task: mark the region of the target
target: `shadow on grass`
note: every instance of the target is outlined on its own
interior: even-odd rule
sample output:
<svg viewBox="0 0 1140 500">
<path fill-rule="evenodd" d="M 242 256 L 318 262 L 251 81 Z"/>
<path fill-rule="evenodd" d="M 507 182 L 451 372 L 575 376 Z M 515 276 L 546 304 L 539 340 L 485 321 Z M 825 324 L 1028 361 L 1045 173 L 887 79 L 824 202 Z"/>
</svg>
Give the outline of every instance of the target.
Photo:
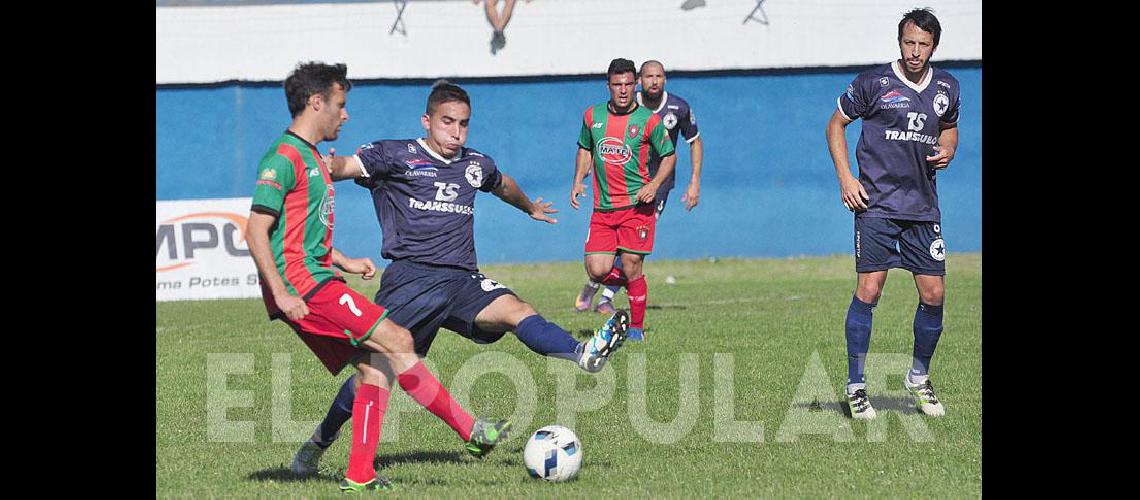
<svg viewBox="0 0 1140 500">
<path fill-rule="evenodd" d="M 913 399 L 904 397 L 879 397 L 877 398 L 871 398 L 872 405 L 877 412 L 890 411 L 905 415 L 917 414 Z M 809 411 L 814 412 L 821 412 L 825 411 L 839 413 L 851 419 L 850 409 L 846 401 L 828 402 L 823 402 L 815 401 L 807 404 L 801 403 L 795 404 L 799 408 L 805 408 Z"/>
<path fill-rule="evenodd" d="M 341 477 L 322 472 L 312 475 L 295 475 L 286 465 L 268 469 L 250 473 L 247 477 L 247 481 L 262 482 L 297 482 L 318 481 L 339 482 Z"/>
</svg>

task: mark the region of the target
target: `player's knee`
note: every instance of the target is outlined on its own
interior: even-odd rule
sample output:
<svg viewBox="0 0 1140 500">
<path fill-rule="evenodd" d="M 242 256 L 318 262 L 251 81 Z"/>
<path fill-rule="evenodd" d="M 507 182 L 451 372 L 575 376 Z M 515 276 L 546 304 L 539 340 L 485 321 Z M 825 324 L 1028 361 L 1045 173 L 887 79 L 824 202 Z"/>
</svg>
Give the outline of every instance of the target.
<svg viewBox="0 0 1140 500">
<path fill-rule="evenodd" d="M 875 283 L 861 283 L 857 288 L 856 293 L 856 297 L 861 301 L 868 304 L 874 304 L 878 302 L 882 293 L 882 285 Z"/>
<path fill-rule="evenodd" d="M 942 305 L 944 298 L 944 287 L 941 285 L 936 285 L 928 287 L 919 290 L 920 300 L 925 304 L 936 306 Z"/>
<path fill-rule="evenodd" d="M 384 321 L 390 324 L 384 326 L 378 340 L 384 352 L 391 353 L 411 353 L 414 349 L 414 345 L 411 333 L 409 330 L 393 322 L 386 320 Z"/>
<path fill-rule="evenodd" d="M 381 386 L 386 380 L 386 376 L 383 371 L 367 362 L 363 362 L 356 365 L 357 373 L 357 387 L 359 390 L 359 384 L 368 384 L 377 386 Z"/>
</svg>

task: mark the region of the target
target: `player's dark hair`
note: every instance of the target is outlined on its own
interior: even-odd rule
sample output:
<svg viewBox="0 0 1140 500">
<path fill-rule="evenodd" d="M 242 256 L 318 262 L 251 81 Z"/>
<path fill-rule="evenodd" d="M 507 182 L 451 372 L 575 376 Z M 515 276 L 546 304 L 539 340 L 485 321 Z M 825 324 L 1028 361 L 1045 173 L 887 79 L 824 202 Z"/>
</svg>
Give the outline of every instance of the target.
<svg viewBox="0 0 1140 500">
<path fill-rule="evenodd" d="M 904 27 L 908 22 L 912 22 L 919 28 L 925 31 L 933 34 L 933 43 L 936 48 L 939 44 L 941 31 L 940 23 L 933 13 L 933 10 L 929 8 L 919 8 L 906 13 L 898 25 L 898 40 L 900 43 L 903 36 Z"/>
<path fill-rule="evenodd" d="M 664 71 L 664 65 L 660 61 L 654 60 L 645 60 L 641 65 L 638 72 L 638 77 L 645 72 L 646 66 L 651 64 L 655 64 L 661 67 L 663 73 Z"/>
<path fill-rule="evenodd" d="M 427 101 L 426 113 L 431 115 L 440 104 L 451 102 L 462 102 L 466 104 L 470 107 L 470 98 L 466 91 L 457 85 L 451 83 L 445 79 L 441 79 L 434 82 Z"/>
<path fill-rule="evenodd" d="M 322 100 L 327 100 L 332 93 L 334 84 L 340 84 L 346 93 L 351 89 L 352 83 L 346 78 L 347 68 L 345 63 L 331 64 L 312 62 L 299 63 L 295 69 L 283 82 L 289 110 L 292 117 L 298 116 L 304 109 L 309 98 L 313 95 L 321 94 Z"/>
<path fill-rule="evenodd" d="M 614 75 L 629 73 L 633 73 L 635 78 L 637 74 L 635 64 L 630 60 L 622 58 L 616 58 L 611 61 L 608 68 L 606 76 L 607 81 Z"/>
</svg>

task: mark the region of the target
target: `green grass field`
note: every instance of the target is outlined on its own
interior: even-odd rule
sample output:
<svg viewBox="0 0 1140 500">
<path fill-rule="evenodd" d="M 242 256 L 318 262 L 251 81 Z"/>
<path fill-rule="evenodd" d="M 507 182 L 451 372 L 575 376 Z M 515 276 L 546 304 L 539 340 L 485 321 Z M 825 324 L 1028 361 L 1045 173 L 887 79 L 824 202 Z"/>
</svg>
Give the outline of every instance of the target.
<svg viewBox="0 0 1140 500">
<path fill-rule="evenodd" d="M 627 343 L 598 376 L 586 375 L 569 362 L 539 357 L 510 335 L 493 345 L 477 345 L 448 331 L 440 331 L 427 364 L 474 416 L 515 417 L 516 433 L 483 461 L 468 457 L 454 432 L 396 388 L 392 393 L 380 447 L 382 473 L 398 485 L 397 496 L 493 497 L 788 496 L 887 496 L 980 497 L 981 490 L 981 255 L 963 253 L 948 260 L 945 330 L 932 364 L 932 380 L 948 412 L 941 420 L 916 415 L 900 388 L 914 343 L 911 328 L 917 297 L 910 273 L 893 269 L 875 316 L 868 370 L 869 393 L 880 417 L 871 423 L 848 420 L 841 398 L 847 372 L 843 324 L 855 280 L 852 257 L 699 261 L 649 260 L 648 343 Z M 285 324 L 267 322 L 260 299 L 156 304 L 156 496 L 334 496 L 347 464 L 351 423 L 322 459 L 322 476 L 297 480 L 287 472 L 294 450 L 323 415 L 349 369 L 333 378 Z M 583 281 L 582 265 L 576 263 L 485 265 L 483 272 L 513 289 L 549 319 L 580 337 L 603 322 L 601 314 L 573 312 L 572 302 Z M 549 483 L 529 478 L 522 463 L 522 448 L 531 432 L 552 422 L 570 426 L 583 442 L 584 463 L 578 478 L 566 483 Z M 353 280 L 349 284 L 371 298 L 378 283 Z"/>
</svg>

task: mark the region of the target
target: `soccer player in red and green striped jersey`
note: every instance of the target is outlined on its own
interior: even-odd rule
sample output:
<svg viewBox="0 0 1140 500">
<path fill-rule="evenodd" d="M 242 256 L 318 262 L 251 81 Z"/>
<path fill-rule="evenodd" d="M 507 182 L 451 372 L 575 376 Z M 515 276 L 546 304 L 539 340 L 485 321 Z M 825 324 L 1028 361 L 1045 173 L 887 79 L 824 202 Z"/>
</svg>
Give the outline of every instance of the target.
<svg viewBox="0 0 1140 500">
<path fill-rule="evenodd" d="M 448 423 L 465 440 L 470 439 L 476 421 L 456 403 L 415 354 L 410 331 L 387 318 L 389 311 L 348 287 L 333 266 L 371 280 L 377 268 L 369 258 L 350 259 L 331 247 L 334 222 L 333 179 L 315 146 L 322 141 L 335 139 L 347 118 L 347 93 L 351 87 L 344 64 L 331 65 L 313 62 L 300 64 L 285 81 L 285 92 L 293 120 L 287 131 L 275 141 L 261 161 L 245 236 L 261 278 L 263 297 L 270 319 L 280 319 L 289 325 L 335 377 L 347 363 L 356 367 L 358 385 L 353 403 L 353 436 L 348 469 L 340 487 L 344 491 L 391 489 L 391 483 L 376 474 L 373 464 L 390 387 L 395 381 L 419 403 Z"/>
<path fill-rule="evenodd" d="M 673 171 L 676 161 L 673 144 L 662 118 L 635 102 L 636 69 L 632 60 L 618 58 L 611 61 L 607 73 L 607 86 L 611 96 L 608 102 L 590 107 L 585 113 L 579 138 L 576 170 L 571 193 L 571 206 L 576 209 L 580 207 L 577 198 L 585 192 L 584 178 L 593 170 L 594 176 L 594 207 L 585 249 L 585 267 L 592 281 L 626 287 L 630 302 L 630 336 L 642 336 L 648 286 L 642 271 L 643 257 L 651 253 L 656 220 L 654 203 L 658 189 Z M 648 165 L 652 152 L 662 159 L 660 167 L 651 179 Z M 621 251 L 622 268 L 614 267 L 614 255 Z"/>
</svg>

